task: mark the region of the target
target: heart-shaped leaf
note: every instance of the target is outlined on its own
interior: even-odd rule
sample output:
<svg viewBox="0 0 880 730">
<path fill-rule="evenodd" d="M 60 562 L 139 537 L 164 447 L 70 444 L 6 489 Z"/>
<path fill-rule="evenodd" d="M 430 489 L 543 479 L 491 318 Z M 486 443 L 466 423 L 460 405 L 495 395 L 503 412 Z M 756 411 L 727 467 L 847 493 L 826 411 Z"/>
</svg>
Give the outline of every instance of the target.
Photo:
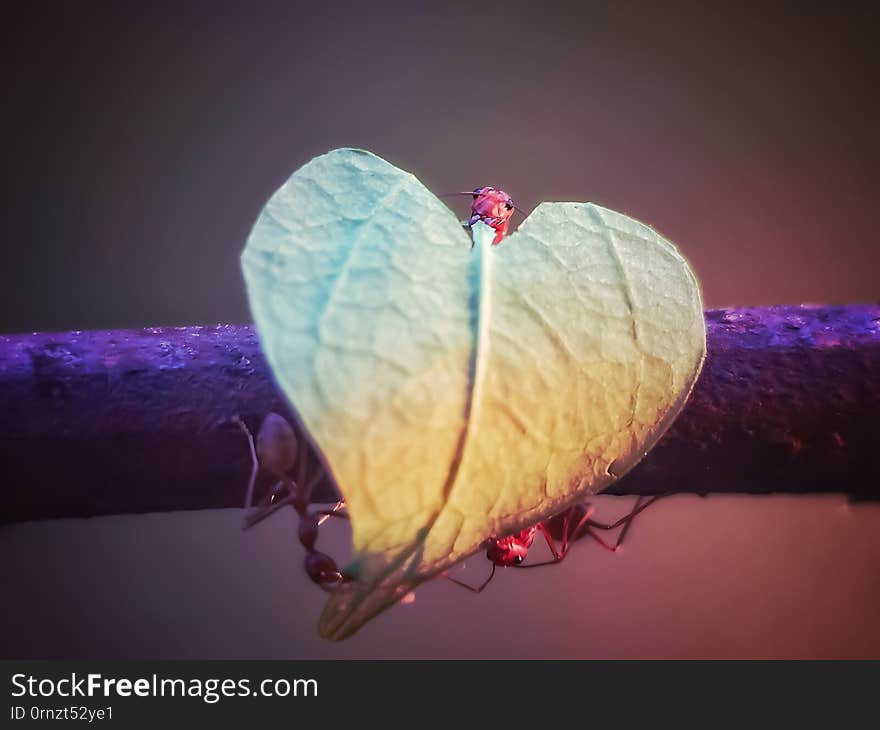
<svg viewBox="0 0 880 730">
<path fill-rule="evenodd" d="M 681 409 L 699 373 L 705 352 L 705 329 L 698 285 L 687 263 L 672 244 L 638 221 L 589 203 L 543 203 L 499 246 L 488 245 L 494 232 L 480 222 L 475 227 L 476 247 L 451 211 L 410 174 L 363 150 L 339 149 L 315 159 L 296 172 L 267 203 L 252 231 L 242 258 L 251 308 L 265 353 L 279 383 L 323 455 L 346 500 L 352 523 L 354 562 L 346 571 L 356 578 L 332 595 L 318 627 L 324 637 L 342 639 L 427 579 L 478 550 L 486 538 L 510 534 L 562 510 L 626 473 L 658 439 Z"/>
</svg>

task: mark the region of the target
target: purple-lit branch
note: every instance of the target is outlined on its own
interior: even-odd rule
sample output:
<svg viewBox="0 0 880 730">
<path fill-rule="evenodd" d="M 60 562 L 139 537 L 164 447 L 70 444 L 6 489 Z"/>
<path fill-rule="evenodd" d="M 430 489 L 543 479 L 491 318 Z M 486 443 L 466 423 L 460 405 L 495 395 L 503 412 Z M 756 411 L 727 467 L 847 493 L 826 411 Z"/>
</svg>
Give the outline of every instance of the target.
<svg viewBox="0 0 880 730">
<path fill-rule="evenodd" d="M 250 467 L 247 443 L 230 418 L 239 413 L 253 428 L 269 410 L 290 417 L 290 411 L 275 386 L 251 326 L 220 326 L 0 336 L 0 461 L 3 465 L 2 521 L 241 506 Z M 648 457 L 609 491 L 613 493 L 646 495 L 667 492 L 844 492 L 862 498 L 880 498 L 880 460 L 877 442 L 880 424 L 880 305 L 835 307 L 777 307 L 707 311 L 709 355 L 701 377 L 683 414 Z M 325 481 L 317 487 L 317 494 L 332 502 L 333 486 Z"/>
</svg>

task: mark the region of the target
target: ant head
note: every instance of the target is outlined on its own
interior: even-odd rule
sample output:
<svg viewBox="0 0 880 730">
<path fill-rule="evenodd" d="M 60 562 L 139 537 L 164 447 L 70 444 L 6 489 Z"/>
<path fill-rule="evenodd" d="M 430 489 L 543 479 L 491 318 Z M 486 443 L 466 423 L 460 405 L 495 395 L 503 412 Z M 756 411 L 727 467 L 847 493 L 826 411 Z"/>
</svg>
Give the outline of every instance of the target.
<svg viewBox="0 0 880 730">
<path fill-rule="evenodd" d="M 510 196 L 502 190 L 489 186 L 474 188 L 472 194 L 473 198 L 472 207 L 472 214 L 497 227 L 502 223 L 506 223 L 512 215 L 515 209 L 514 203 Z"/>
<path fill-rule="evenodd" d="M 531 527 L 516 534 L 490 541 L 487 547 L 487 558 L 497 566 L 508 567 L 519 565 L 524 561 L 535 536 L 536 528 Z"/>
<path fill-rule="evenodd" d="M 498 566 L 505 567 L 509 567 L 521 564 L 524 560 L 528 549 L 523 551 L 513 549 L 513 550 L 493 545 L 487 551 L 487 558 L 493 563 Z"/>
</svg>

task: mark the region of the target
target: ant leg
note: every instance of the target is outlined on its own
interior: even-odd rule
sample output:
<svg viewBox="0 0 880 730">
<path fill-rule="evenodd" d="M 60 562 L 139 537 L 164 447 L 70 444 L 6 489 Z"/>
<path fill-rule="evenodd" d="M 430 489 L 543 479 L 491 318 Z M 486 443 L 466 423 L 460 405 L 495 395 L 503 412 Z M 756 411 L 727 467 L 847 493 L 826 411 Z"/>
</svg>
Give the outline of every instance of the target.
<svg viewBox="0 0 880 730">
<path fill-rule="evenodd" d="M 544 538 L 553 556 L 552 562 L 558 562 L 562 560 L 568 549 L 568 541 L 569 523 L 571 512 L 571 508 L 565 512 L 563 519 L 562 544 L 561 551 L 557 549 L 556 543 L 544 522 L 540 522 L 537 526 Z"/>
<path fill-rule="evenodd" d="M 587 504 L 583 515 L 573 530 L 569 531 L 570 524 L 568 515 L 573 514 L 576 506 L 571 507 L 568 514 L 565 519 L 563 525 L 563 545 L 566 552 L 569 540 L 573 541 L 577 540 L 579 533 L 583 529 L 585 524 L 590 521 L 595 509 L 592 505 Z M 589 528 L 587 528 L 588 534 L 589 532 Z"/>
<path fill-rule="evenodd" d="M 615 549 L 619 548 L 622 544 L 631 526 L 634 516 L 640 505 L 643 496 L 639 495 L 631 512 L 630 518 L 625 522 L 615 545 Z"/>
<path fill-rule="evenodd" d="M 563 525 L 562 548 L 558 549 L 548 527 L 544 521 L 538 523 L 537 527 L 544 537 L 553 556 L 551 560 L 528 564 L 520 564 L 512 566 L 520 569 L 540 567 L 548 565 L 552 565 L 560 563 L 566 556 L 569 549 L 569 525 L 570 516 L 574 508 L 570 508 L 565 514 L 563 518 Z M 582 520 L 587 519 L 592 512 L 590 508 Z"/>
<path fill-rule="evenodd" d="M 445 571 L 441 573 L 441 576 L 454 583 L 474 593 L 481 593 L 486 588 L 493 578 L 497 567 L 495 563 L 492 563 L 492 568 L 489 575 L 482 584 L 475 588 L 464 582 L 452 577 Z"/>
<path fill-rule="evenodd" d="M 599 544 L 603 548 L 612 552 L 616 551 L 616 547 L 612 546 L 599 536 L 590 530 L 591 518 L 595 510 L 592 505 L 587 504 L 585 512 L 581 517 L 574 529 L 570 529 L 571 524 L 570 519 L 575 512 L 576 506 L 571 507 L 564 517 L 562 543 L 563 547 L 561 559 L 566 555 L 570 547 L 570 544 L 578 539 L 583 535 L 587 535 Z M 549 537 L 549 529 L 545 533 L 545 537 Z"/>
<path fill-rule="evenodd" d="M 602 523 L 589 519 L 582 521 L 582 525 L 586 528 L 585 534 L 589 536 L 596 541 L 604 548 L 612 552 L 616 552 L 622 545 L 634 518 L 645 509 L 664 495 L 657 495 L 642 503 L 643 496 L 639 495 L 631 511 L 616 521 L 610 524 Z M 615 529 L 623 524 L 623 527 L 614 545 L 610 545 L 591 530 L 591 528 L 606 530 L 611 530 Z M 581 536 L 576 535 L 575 539 Z"/>
<path fill-rule="evenodd" d="M 570 539 L 572 542 L 577 540 L 581 535 L 587 535 L 599 544 L 603 548 L 611 552 L 616 552 L 618 546 L 612 546 L 589 528 L 593 522 L 591 518 L 594 511 L 594 507 L 588 504 L 584 514 L 579 521 L 577 525 L 570 534 Z M 569 535 L 565 531 L 569 525 L 566 520 L 564 527 L 563 539 L 567 542 L 569 539 Z"/>
<path fill-rule="evenodd" d="M 570 529 L 570 520 L 577 506 L 570 507 L 563 517 L 562 545 L 561 550 L 557 549 L 556 544 L 545 522 L 538 523 L 538 528 L 545 538 L 553 556 L 551 560 L 525 565 L 516 565 L 517 568 L 531 568 L 557 564 L 561 562 L 567 556 L 572 542 L 578 538 L 586 526 L 586 530 L 584 534 L 588 535 L 606 549 L 612 551 L 616 550 L 588 528 L 594 508 L 588 504 L 586 512 L 581 517 L 574 529 Z"/>
<path fill-rule="evenodd" d="M 636 505 L 630 512 L 611 524 L 600 523 L 591 519 L 587 521 L 587 526 L 598 529 L 605 530 L 612 530 L 630 521 L 637 515 L 665 495 L 655 495 L 639 506 L 639 501 L 642 499 L 641 495 L 637 500 Z"/>
<path fill-rule="evenodd" d="M 291 486 L 283 481 L 279 481 L 274 486 L 265 500 L 255 507 L 250 514 L 246 515 L 244 522 L 243 529 L 250 528 L 262 521 L 281 508 L 287 505 L 295 505 L 296 497 Z M 286 495 L 277 500 L 286 491 Z"/>
<path fill-rule="evenodd" d="M 581 517 L 574 529 L 571 529 L 571 519 L 575 512 L 577 506 L 570 507 L 566 512 L 563 518 L 563 524 L 561 541 L 562 545 L 560 552 L 557 552 L 554 541 L 548 527 L 542 522 L 538 526 L 545 538 L 557 563 L 567 554 L 571 542 L 575 541 L 578 537 L 585 524 L 589 522 L 591 517 L 594 512 L 592 505 L 587 504 L 585 512 Z"/>
<path fill-rule="evenodd" d="M 612 530 L 622 525 L 624 525 L 613 547 L 601 540 L 595 533 L 589 532 L 590 536 L 608 549 L 615 552 L 621 547 L 635 517 L 664 495 L 656 495 L 642 503 L 643 496 L 639 495 L 633 508 L 630 512 L 614 522 L 610 524 L 601 523 L 593 520 L 587 520 L 586 525 L 587 529 L 594 528 L 604 530 Z"/>
<path fill-rule="evenodd" d="M 616 545 L 611 545 L 588 527 L 586 527 L 583 534 L 589 537 L 599 544 L 604 549 L 610 552 L 616 552 L 619 546 L 619 541 Z"/>
<path fill-rule="evenodd" d="M 238 416 L 233 416 L 232 421 L 237 424 L 246 436 L 248 443 L 252 462 L 252 466 L 243 509 L 248 510 L 252 505 L 255 482 L 259 471 L 259 465 L 254 442 L 253 436 L 250 431 L 244 423 Z"/>
<path fill-rule="evenodd" d="M 319 510 L 314 513 L 321 516 L 318 522 L 318 526 L 322 525 L 330 516 L 335 517 L 348 519 L 347 513 L 338 511 L 345 507 L 345 499 L 336 502 L 330 510 Z"/>
</svg>

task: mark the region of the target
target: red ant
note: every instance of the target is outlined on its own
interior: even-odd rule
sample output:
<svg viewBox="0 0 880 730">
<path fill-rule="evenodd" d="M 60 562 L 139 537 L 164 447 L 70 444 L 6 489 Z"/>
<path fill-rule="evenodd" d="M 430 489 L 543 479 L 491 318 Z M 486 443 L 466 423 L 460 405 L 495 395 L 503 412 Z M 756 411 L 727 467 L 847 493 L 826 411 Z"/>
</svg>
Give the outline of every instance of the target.
<svg viewBox="0 0 880 730">
<path fill-rule="evenodd" d="M 253 436 L 241 419 L 236 416 L 233 420 L 247 436 L 252 462 L 252 467 L 245 502 L 246 514 L 243 529 L 251 527 L 286 505 L 291 504 L 299 516 L 298 538 L 306 550 L 305 569 L 310 579 L 325 591 L 332 591 L 350 579 L 337 567 L 333 558 L 315 549 L 319 526 L 330 517 L 348 517 L 341 510 L 344 506 L 344 501 L 338 501 L 328 510 L 309 511 L 312 490 L 325 476 L 323 466 L 318 462 L 313 474 L 309 475 L 310 462 L 308 449 L 298 460 L 297 480 L 293 480 L 285 474 L 292 468 L 299 450 L 296 436 L 288 422 L 276 414 L 269 414 L 263 422 L 257 437 L 256 446 Z M 263 461 L 262 465 L 281 479 L 270 489 L 264 500 L 252 511 L 254 486 Z M 258 459 L 258 450 L 262 452 L 262 460 Z"/>
<path fill-rule="evenodd" d="M 491 538 L 484 543 L 487 558 L 492 564 L 491 572 L 482 584 L 475 588 L 443 572 L 444 577 L 457 584 L 476 593 L 482 592 L 493 579 L 497 567 L 533 568 L 561 563 L 568 553 L 571 543 L 587 535 L 608 551 L 616 552 L 622 545 L 633 518 L 662 496 L 657 494 L 643 503 L 640 495 L 631 511 L 611 524 L 598 522 L 592 519 L 594 508 L 588 504 L 576 504 L 563 512 L 517 533 L 501 538 Z M 551 559 L 537 563 L 523 564 L 539 531 L 544 536 L 552 555 Z M 591 529 L 612 530 L 624 526 L 614 545 L 608 543 Z M 556 539 L 561 542 L 561 548 L 557 548 Z"/>
<path fill-rule="evenodd" d="M 284 473 L 292 469 L 297 453 L 295 433 L 285 419 L 270 413 L 259 430 L 256 445 L 250 432 L 240 418 L 233 419 L 246 435 L 250 448 L 252 467 L 245 503 L 246 515 L 243 528 L 248 529 L 285 505 L 291 504 L 299 515 L 299 540 L 306 550 L 305 569 L 311 580 L 325 591 L 332 591 L 350 580 L 330 556 L 315 549 L 319 528 L 329 517 L 348 518 L 344 500 L 339 500 L 329 509 L 309 511 L 312 490 L 325 475 L 323 466 L 317 461 L 315 472 L 309 476 L 309 453 L 299 459 L 297 479 L 293 480 Z M 587 504 L 576 504 L 560 514 L 514 534 L 499 538 L 491 538 L 485 542 L 486 556 L 492 563 L 491 573 L 483 583 L 475 588 L 443 572 L 443 576 L 460 586 L 477 593 L 485 589 L 494 576 L 497 567 L 531 568 L 560 563 L 568 553 L 571 543 L 588 535 L 607 550 L 615 552 L 620 548 L 633 518 L 661 497 L 655 496 L 642 503 L 639 496 L 633 509 L 628 514 L 611 524 L 601 523 L 592 519 L 594 508 Z M 263 466 L 281 478 L 269 491 L 267 496 L 255 510 L 251 510 L 255 482 L 261 466 L 257 451 L 261 451 Z M 543 535 L 552 553 L 552 559 L 537 563 L 522 564 L 539 531 Z M 594 533 L 592 529 L 611 530 L 624 526 L 615 544 L 611 545 Z M 556 539 L 561 541 L 561 548 L 557 548 Z"/>
<path fill-rule="evenodd" d="M 502 190 L 489 186 L 477 187 L 473 191 L 452 193 L 447 195 L 471 195 L 473 199 L 471 207 L 471 217 L 464 225 L 471 227 L 478 221 L 482 221 L 494 229 L 497 233 L 491 245 L 498 245 L 507 233 L 510 219 L 515 211 L 524 212 L 515 206 L 511 197 Z"/>
</svg>

